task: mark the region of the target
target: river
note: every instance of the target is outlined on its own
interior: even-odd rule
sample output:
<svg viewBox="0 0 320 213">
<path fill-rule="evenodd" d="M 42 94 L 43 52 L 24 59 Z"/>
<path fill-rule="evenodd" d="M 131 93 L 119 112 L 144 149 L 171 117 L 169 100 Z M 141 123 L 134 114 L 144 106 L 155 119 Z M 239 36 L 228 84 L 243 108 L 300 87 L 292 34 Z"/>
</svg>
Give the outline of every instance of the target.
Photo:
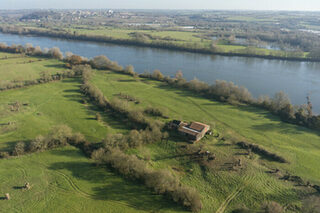
<svg viewBox="0 0 320 213">
<path fill-rule="evenodd" d="M 256 58 L 217 56 L 175 51 L 142 47 L 126 46 L 93 42 L 77 41 L 31 36 L 23 36 L 0 33 L 0 41 L 9 45 L 14 44 L 23 44 L 30 43 L 34 45 L 43 48 L 59 47 L 62 52 L 71 52 L 75 54 L 90 58 L 99 55 L 104 55 L 124 66 L 131 64 L 135 67 L 135 71 L 141 73 L 145 71 L 152 71 L 157 68 L 166 75 L 173 76 L 177 70 L 182 70 L 185 78 L 189 80 L 196 78 L 211 84 L 217 79 L 231 81 L 238 85 L 245 86 L 256 97 L 264 94 L 272 96 L 277 92 L 282 91 L 288 94 L 293 104 L 299 105 L 306 103 L 306 96 L 310 95 L 313 105 L 315 113 L 320 113 L 320 63 L 312 62 L 301 62 L 277 60 L 272 60 Z"/>
</svg>

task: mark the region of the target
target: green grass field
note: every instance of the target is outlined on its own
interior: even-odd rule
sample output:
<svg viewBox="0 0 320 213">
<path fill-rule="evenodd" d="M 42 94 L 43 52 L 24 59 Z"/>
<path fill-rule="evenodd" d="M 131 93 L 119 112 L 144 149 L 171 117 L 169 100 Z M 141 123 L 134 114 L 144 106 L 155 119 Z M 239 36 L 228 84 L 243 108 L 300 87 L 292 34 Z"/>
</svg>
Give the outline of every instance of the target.
<svg viewBox="0 0 320 213">
<path fill-rule="evenodd" d="M 320 172 L 317 166 L 320 159 L 320 133 L 301 127 L 284 123 L 264 110 L 246 106 L 233 106 L 205 99 L 189 92 L 171 88 L 160 82 L 133 77 L 108 71 L 94 71 L 91 82 L 99 88 L 109 100 L 115 98 L 120 92 L 138 98 L 140 104 L 128 103 L 131 108 L 138 108 L 142 110 L 150 106 L 163 109 L 169 119 L 160 118 L 164 121 L 175 119 L 208 123 L 225 138 L 225 141 L 212 136 L 201 141 L 198 145 L 216 154 L 217 158 L 209 169 L 206 169 L 193 160 L 179 156 L 180 146 L 187 143 L 181 138 L 171 138 L 167 143 L 160 142 L 129 150 L 128 153 L 137 155 L 141 159 L 146 159 L 147 165 L 154 169 L 168 169 L 185 184 L 195 188 L 199 191 L 203 205 L 203 212 L 229 212 L 244 205 L 255 210 L 265 201 L 276 201 L 287 207 L 287 212 L 296 212 L 296 207 L 301 206 L 301 200 L 316 191 L 279 179 L 275 174 L 268 173 L 273 169 L 279 168 L 282 173 L 289 172 L 315 184 L 320 184 Z M 161 196 L 155 195 L 143 185 L 124 179 L 116 173 L 106 168 L 97 167 L 77 149 L 69 147 L 0 160 L 0 201 L 1 211 L 8 212 L 184 212 L 179 206 Z M 83 103 L 83 96 L 80 92 L 81 81 L 77 77 L 54 82 L 0 92 L 0 151 L 11 150 L 13 145 L 19 141 L 30 141 L 40 134 L 46 135 L 53 126 L 65 124 L 71 127 L 74 132 L 81 132 L 90 142 L 99 142 L 109 133 L 127 133 L 131 128 L 120 118 L 115 119 L 110 113 L 102 112 L 90 103 Z M 270 151 L 286 158 L 290 163 L 278 163 L 254 154 L 250 157 L 242 155 L 246 152 L 232 143 L 239 141 L 246 141 L 258 144 Z M 37 75 L 38 71 L 34 63 L 24 64 L 24 69 L 14 69 L 20 61 L 30 60 L 28 58 L 7 58 L 0 62 L 15 70 L 17 76 Z M 63 63 L 53 60 L 41 61 L 43 67 L 55 65 L 53 71 L 59 71 Z M 241 169 L 231 170 L 228 167 L 239 159 L 244 163 Z M 20 189 L 26 181 L 33 187 L 28 191 Z M 12 199 L 8 201 L 1 199 L 5 193 L 10 193 Z M 12 110 L 12 105 L 17 102 L 21 104 L 19 110 Z M 97 111 L 102 114 L 102 122 L 95 119 Z M 12 76 L 4 75 L 4 80 L 9 80 Z M 1 58 L 7 54 L 0 54 Z"/>
<path fill-rule="evenodd" d="M 43 72 L 47 72 L 51 74 L 54 74 L 58 72 L 63 70 L 63 63 L 57 60 L 51 59 L 44 59 L 32 57 L 27 57 L 15 54 L 1 53 L 0 56 L 0 74 L 1 78 L 0 81 L 13 81 L 32 80 L 40 78 L 40 74 Z M 9 59 L 5 59 L 6 56 Z"/>
<path fill-rule="evenodd" d="M 3 160 L 0 161 L 0 191 L 4 196 L 4 193 L 10 193 L 12 199 L 8 201 L 2 199 L 2 195 L 0 195 L 0 200 L 1 212 L 96 212 L 148 212 L 161 210 L 159 212 L 182 212 L 178 207 L 162 197 L 163 196 L 154 195 L 146 188 L 142 185 L 130 182 L 120 177 L 116 174 L 104 168 L 97 167 L 78 150 L 70 147 L 20 157 L 15 159 Z M 20 188 L 28 181 L 31 185 L 31 189 L 27 191 Z"/>
<path fill-rule="evenodd" d="M 289 200 L 296 201 L 303 191 L 294 193 L 290 186 L 267 175 L 266 171 L 271 168 L 279 168 L 293 173 L 309 180 L 319 183 L 320 173 L 317 167 L 317 163 L 320 159 L 320 153 L 319 134 L 301 127 L 283 123 L 276 117 L 271 115 L 265 111 L 246 106 L 238 107 L 227 105 L 202 98 L 188 92 L 169 88 L 161 83 L 142 79 L 135 80 L 129 76 L 107 72 L 103 73 L 98 71 L 91 82 L 97 85 L 110 100 L 116 94 L 120 92 L 134 96 L 141 101 L 141 105 L 132 107 L 156 106 L 160 108 L 167 108 L 171 119 L 182 119 L 188 121 L 200 121 L 213 125 L 228 138 L 235 141 L 246 140 L 263 146 L 269 150 L 286 158 L 291 164 L 281 164 L 258 158 L 247 161 L 247 169 L 242 173 L 231 173 L 223 171 L 223 164 L 236 160 L 238 151 L 235 146 L 225 147 L 221 142 L 214 140 L 205 140 L 203 144 L 220 158 L 215 172 L 205 175 L 201 172 L 200 168 L 193 164 L 186 166 L 177 160 L 166 160 L 154 163 L 156 167 L 169 167 L 180 165 L 184 172 L 190 165 L 194 170 L 194 175 L 187 174 L 182 177 L 186 184 L 196 185 L 205 198 L 208 210 L 217 208 L 229 193 L 246 184 L 251 186 L 241 190 L 241 195 L 232 202 L 230 209 L 242 204 L 256 208 L 258 203 L 271 198 L 281 201 Z M 148 151 L 144 150 L 140 153 L 150 153 L 153 159 L 157 159 L 159 153 L 170 156 L 170 151 L 158 147 L 153 151 L 155 147 L 151 146 Z"/>
</svg>

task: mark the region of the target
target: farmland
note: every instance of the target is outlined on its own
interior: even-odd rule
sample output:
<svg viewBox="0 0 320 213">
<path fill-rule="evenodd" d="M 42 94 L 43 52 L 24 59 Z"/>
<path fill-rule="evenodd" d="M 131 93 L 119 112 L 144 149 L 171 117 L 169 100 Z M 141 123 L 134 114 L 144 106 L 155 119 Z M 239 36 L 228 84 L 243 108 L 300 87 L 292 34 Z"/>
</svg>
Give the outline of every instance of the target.
<svg viewBox="0 0 320 213">
<path fill-rule="evenodd" d="M 139 77 L 133 77 L 108 70 L 94 70 L 90 83 L 96 86 L 108 100 L 118 99 L 120 94 L 136 98 L 137 102 L 125 101 L 126 108 L 142 111 L 149 107 L 156 107 L 163 111 L 166 116 L 160 117 L 147 115 L 148 119 L 166 122 L 175 119 L 207 123 L 214 129 L 215 135 L 207 137 L 194 146 L 214 153 L 216 158 L 210 166 L 204 166 L 194 159 L 184 156 L 184 146 L 190 146 L 185 139 L 174 134 L 166 141 L 159 141 L 125 150 L 126 154 L 135 156 L 146 163 L 147 167 L 154 170 L 165 169 L 179 179 L 184 185 L 196 188 L 199 193 L 203 205 L 202 212 L 228 212 L 245 206 L 251 209 L 259 209 L 262 203 L 269 201 L 276 201 L 286 208 L 287 213 L 301 211 L 302 200 L 312 193 L 317 193 L 313 189 L 287 181 L 281 180 L 279 176 L 271 172 L 277 168 L 281 174 L 291 173 L 315 184 L 320 184 L 320 172 L 316 165 L 320 158 L 320 135 L 316 131 L 283 122 L 277 117 L 264 110 L 242 104 L 235 106 L 207 99 L 192 92 L 171 87 L 161 82 Z M 0 194 L 10 193 L 12 200 L 0 200 L 0 205 L 5 211 L 34 212 L 55 212 L 59 211 L 74 212 L 181 212 L 188 211 L 163 196 L 158 195 L 138 181 L 127 179 L 107 166 L 97 166 L 94 161 L 84 155 L 79 149 L 69 146 L 46 151 L 0 159 Z M 37 135 L 45 135 L 55 126 L 63 124 L 69 126 L 73 131 L 82 133 L 91 144 L 100 143 L 108 134 L 127 134 L 132 128 L 124 117 L 115 116 L 116 112 L 104 111 L 93 102 L 87 99 L 81 91 L 82 81 L 80 77 L 74 77 L 0 92 L 0 151 L 10 151 L 18 141 L 31 142 Z M 21 75 L 21 79 L 34 79 L 39 77 L 41 72 L 48 70 L 53 73 L 66 69 L 63 62 L 55 59 L 47 59 L 39 61 L 39 58 L 13 54 L 1 53 L 0 70 L 3 80 L 14 81 Z M 269 151 L 285 158 L 290 163 L 278 163 L 257 154 L 246 155 L 246 151 L 236 145 L 240 140 L 260 145 Z M 236 168 L 229 168 L 240 158 L 243 166 Z M 26 182 L 30 182 L 32 187 L 29 191 L 20 188 Z M 20 62 L 35 61 L 24 64 L 22 70 Z M 96 118 L 97 113 L 101 114 L 101 119 Z"/>
</svg>

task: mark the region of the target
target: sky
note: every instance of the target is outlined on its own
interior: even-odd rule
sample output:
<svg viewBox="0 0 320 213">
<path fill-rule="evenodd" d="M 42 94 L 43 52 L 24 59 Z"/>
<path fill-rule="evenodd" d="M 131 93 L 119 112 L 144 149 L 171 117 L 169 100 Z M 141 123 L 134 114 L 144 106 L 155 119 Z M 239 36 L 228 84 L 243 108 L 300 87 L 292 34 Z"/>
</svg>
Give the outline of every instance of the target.
<svg viewBox="0 0 320 213">
<path fill-rule="evenodd" d="M 45 9 L 49 8 L 54 9 L 94 9 L 98 8 L 119 9 L 202 9 L 225 10 L 288 10 L 311 11 L 320 11 L 320 0 L 0 0 L 0 9 L 32 9 L 37 8 Z"/>
</svg>

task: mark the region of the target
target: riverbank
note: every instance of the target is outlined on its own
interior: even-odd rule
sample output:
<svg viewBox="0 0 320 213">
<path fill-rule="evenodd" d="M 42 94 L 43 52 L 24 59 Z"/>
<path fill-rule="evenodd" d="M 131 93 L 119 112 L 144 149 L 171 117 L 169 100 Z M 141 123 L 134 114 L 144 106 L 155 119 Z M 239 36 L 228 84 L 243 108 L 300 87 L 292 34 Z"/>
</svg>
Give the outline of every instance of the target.
<svg viewBox="0 0 320 213">
<path fill-rule="evenodd" d="M 89 42 L 31 36 L 22 36 L 0 33 L 0 41 L 8 44 L 9 46 L 13 44 L 33 44 L 34 47 L 38 46 L 45 50 L 45 47 L 58 47 L 63 53 L 70 52 L 88 58 L 92 58 L 98 55 L 106 55 L 113 61 L 117 61 L 121 66 L 133 65 L 136 72 L 140 74 L 146 71 L 152 72 L 153 70 L 158 69 L 166 76 L 174 76 L 177 70 L 181 70 L 185 79 L 189 81 L 196 78 L 209 84 L 213 84 L 217 80 L 222 80 L 231 81 L 238 85 L 246 87 L 252 94 L 256 98 L 262 95 L 267 95 L 272 98 L 276 92 L 282 91 L 288 94 L 293 104 L 298 105 L 305 104 L 307 95 L 309 94 L 313 105 L 314 112 L 320 114 L 320 88 L 315 86 L 320 84 L 320 63 L 310 62 L 303 62 L 272 60 L 254 58 L 236 57 L 216 56 L 201 54 L 182 52 L 151 48 Z"/>
<path fill-rule="evenodd" d="M 299 62 L 320 62 L 320 58 L 314 58 L 308 57 L 308 53 L 295 51 L 289 51 L 271 50 L 253 47 L 235 46 L 238 48 L 232 48 L 232 45 L 215 45 L 209 45 L 202 46 L 197 43 L 190 43 L 184 44 L 180 42 L 176 41 L 154 40 L 147 40 L 127 38 L 119 38 L 108 36 L 97 35 L 77 34 L 75 30 L 73 33 L 66 31 L 53 31 L 45 29 L 31 28 L 23 28 L 18 30 L 14 28 L 8 28 L 0 27 L 0 32 L 9 34 L 31 36 L 36 36 L 47 37 L 71 40 L 105 43 L 127 46 L 145 47 L 169 50 L 202 54 L 232 57 L 258 58 L 272 60 L 298 61 Z"/>
</svg>

